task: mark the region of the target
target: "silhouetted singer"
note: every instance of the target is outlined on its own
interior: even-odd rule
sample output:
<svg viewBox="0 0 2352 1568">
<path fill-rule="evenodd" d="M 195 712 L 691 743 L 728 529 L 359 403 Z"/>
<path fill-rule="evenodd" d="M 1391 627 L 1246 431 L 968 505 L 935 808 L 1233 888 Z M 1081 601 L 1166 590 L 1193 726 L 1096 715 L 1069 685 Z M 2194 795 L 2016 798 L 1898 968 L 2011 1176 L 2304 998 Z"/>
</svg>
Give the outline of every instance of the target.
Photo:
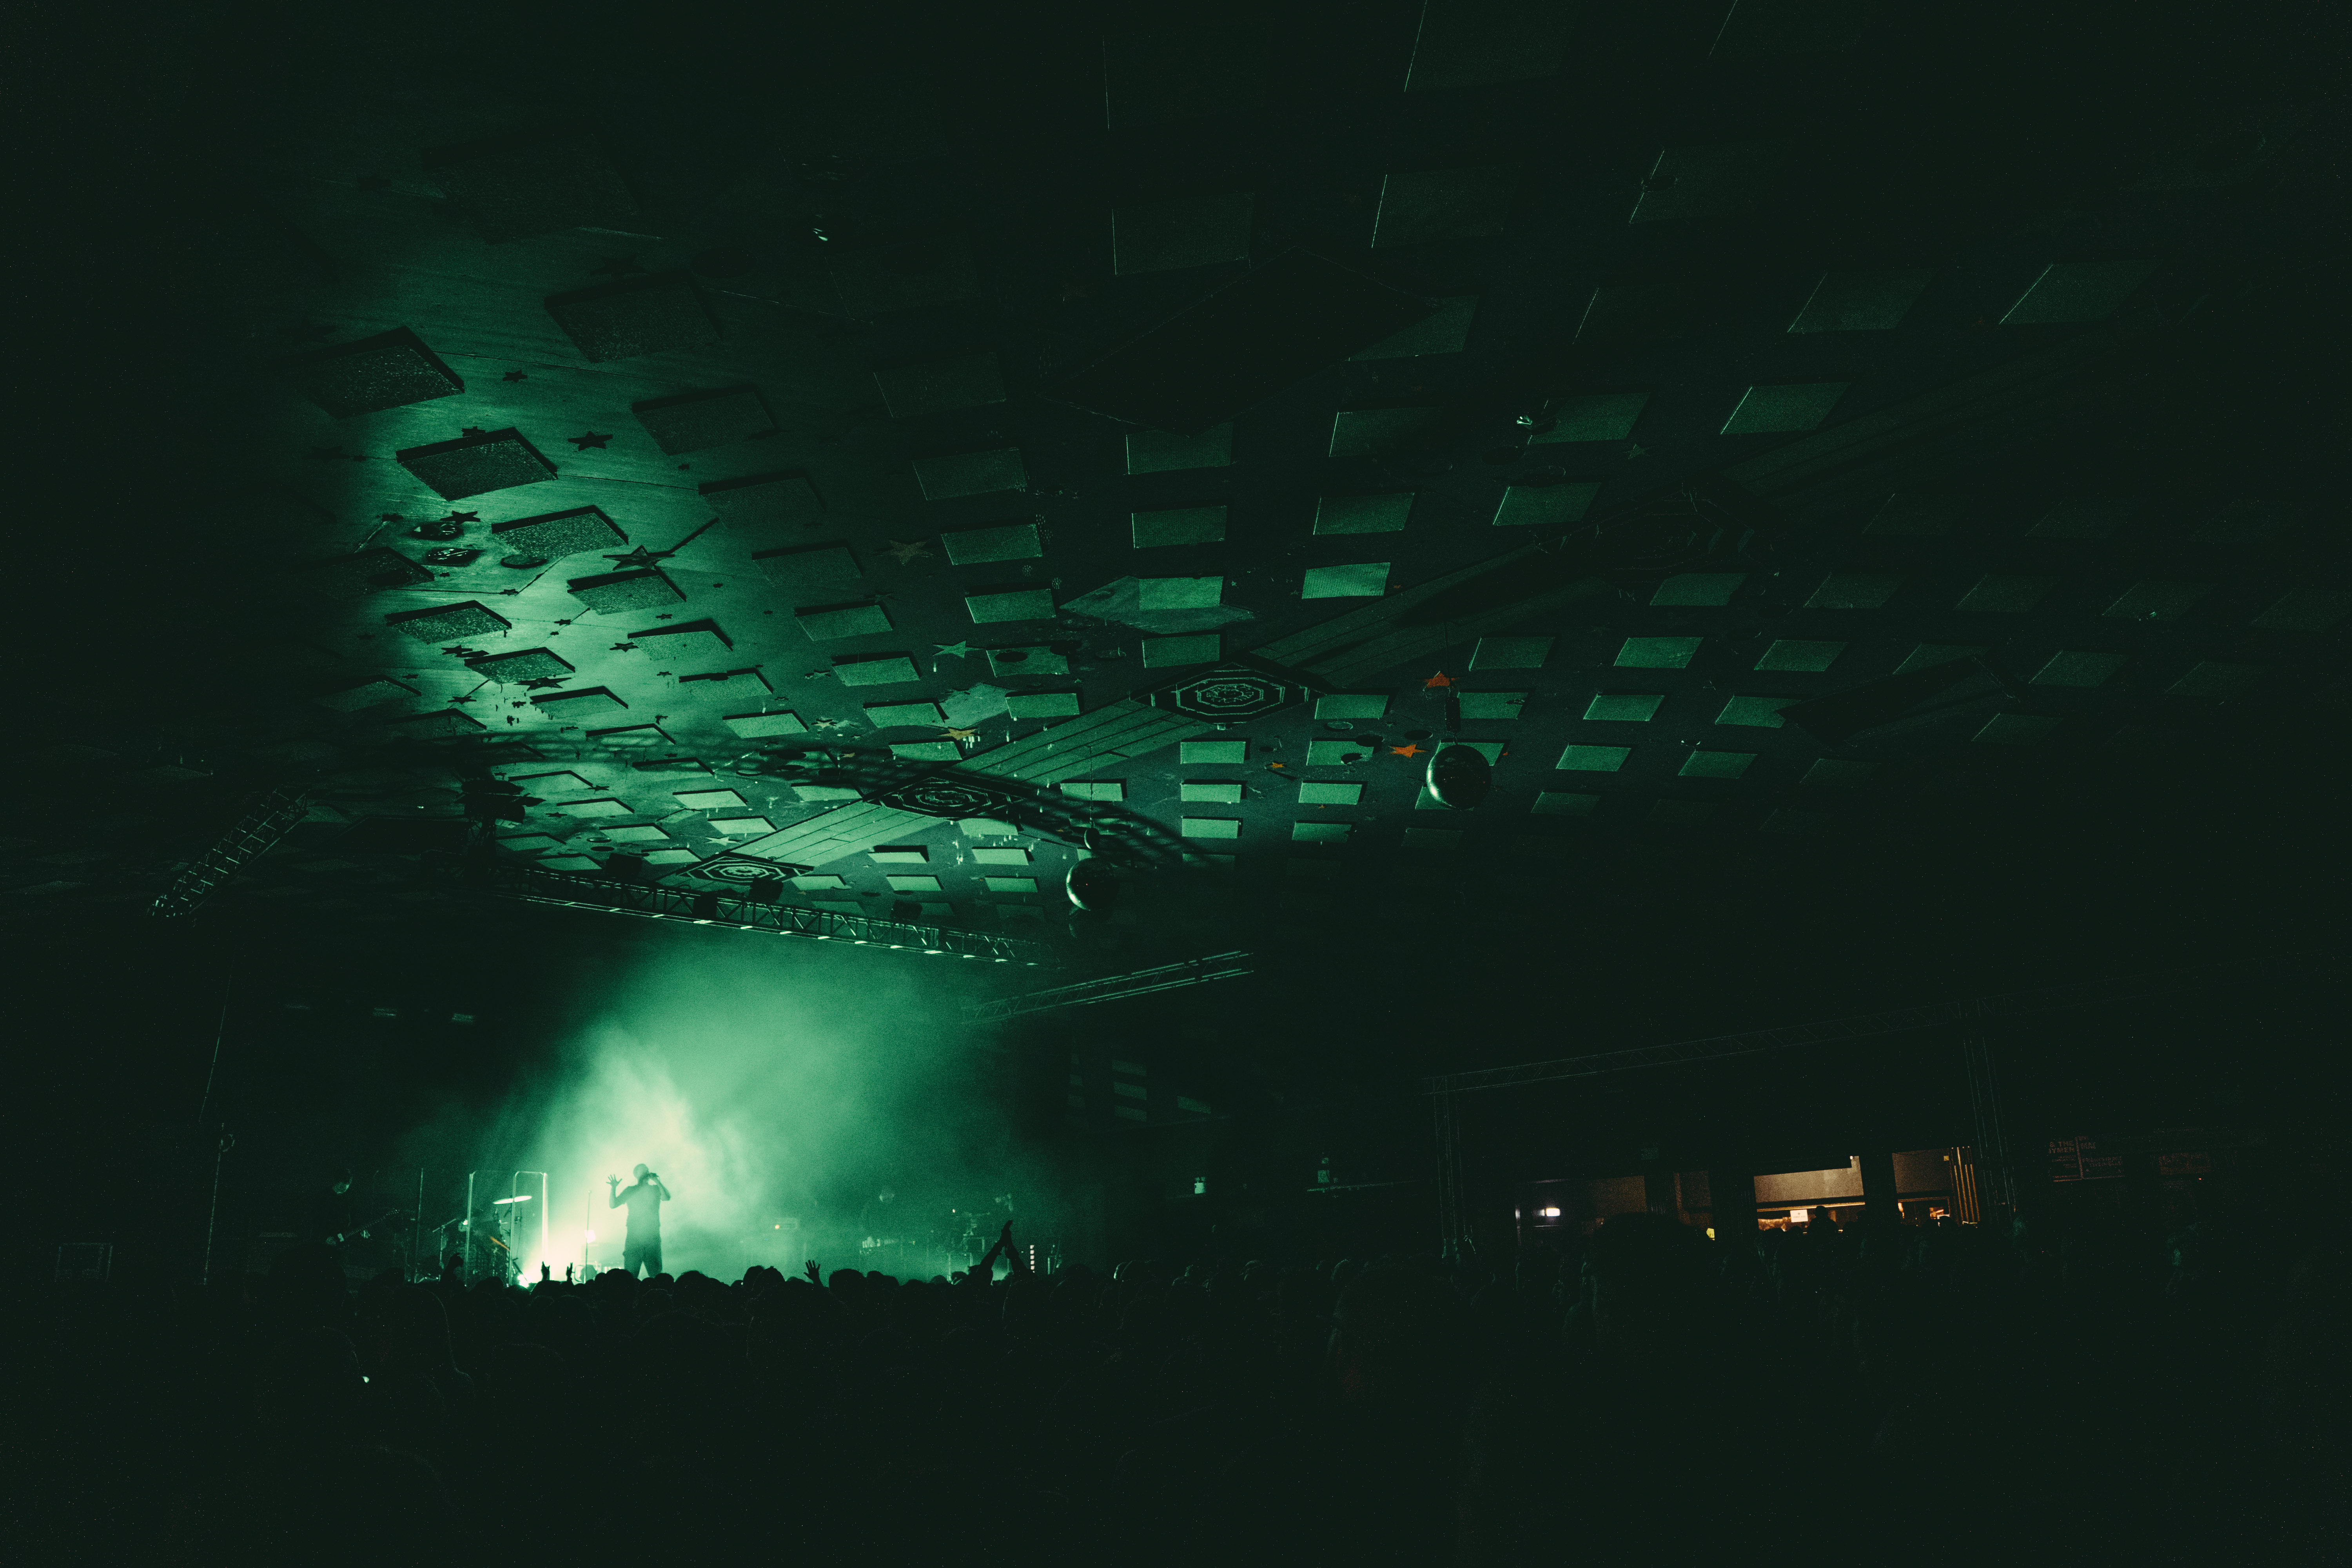
<svg viewBox="0 0 2352 1568">
<path fill-rule="evenodd" d="M 624 1267 L 635 1277 L 643 1263 L 647 1278 L 662 1273 L 660 1205 L 673 1197 L 657 1175 L 642 1163 L 634 1166 L 635 1184 L 625 1189 L 620 1188 L 617 1176 L 608 1176 L 608 1209 L 627 1205 L 628 1215 L 624 1250 Z"/>
</svg>

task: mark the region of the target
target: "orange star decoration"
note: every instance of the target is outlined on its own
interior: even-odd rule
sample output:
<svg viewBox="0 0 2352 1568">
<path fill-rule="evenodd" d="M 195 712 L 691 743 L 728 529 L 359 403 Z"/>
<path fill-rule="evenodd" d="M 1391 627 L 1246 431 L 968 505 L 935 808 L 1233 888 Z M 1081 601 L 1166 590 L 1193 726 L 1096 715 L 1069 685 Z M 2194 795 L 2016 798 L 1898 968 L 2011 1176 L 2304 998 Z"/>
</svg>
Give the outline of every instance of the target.
<svg viewBox="0 0 2352 1568">
<path fill-rule="evenodd" d="M 932 554 L 929 544 L 924 542 L 905 542 L 891 540 L 886 542 L 886 550 L 897 559 L 900 564 L 906 564 L 916 559 L 929 557 Z"/>
<path fill-rule="evenodd" d="M 957 741 L 963 741 L 974 738 L 977 732 L 976 729 L 949 727 L 940 731 L 940 737 Z"/>
<path fill-rule="evenodd" d="M 1447 688 L 1454 684 L 1452 679 L 1441 670 L 1425 680 L 1423 684 L 1425 689 Z"/>
<path fill-rule="evenodd" d="M 1424 749 L 1410 742 L 1404 746 L 1390 748 L 1391 754 L 1411 758 L 1422 754 Z"/>
</svg>

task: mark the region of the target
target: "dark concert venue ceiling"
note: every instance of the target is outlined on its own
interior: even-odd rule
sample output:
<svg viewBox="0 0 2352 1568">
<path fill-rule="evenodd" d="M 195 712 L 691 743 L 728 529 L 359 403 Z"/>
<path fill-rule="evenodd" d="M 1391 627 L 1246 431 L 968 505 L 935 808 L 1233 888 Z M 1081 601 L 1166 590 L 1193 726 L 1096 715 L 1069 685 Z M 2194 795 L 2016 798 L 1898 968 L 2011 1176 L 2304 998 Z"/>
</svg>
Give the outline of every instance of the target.
<svg viewBox="0 0 2352 1568">
<path fill-rule="evenodd" d="M 1407 973 L 1622 997 L 1730 965 L 1948 973 L 1999 952 L 2051 969 L 2288 930 L 2324 868 L 2347 688 L 2341 101 L 2312 12 L 2083 6 L 1914 9 L 1854 0 L 1381 3 L 1262 7 L 292 8 L 166 22 L 26 89 L 45 297 L 18 304 L 59 486 L 17 513 L 20 765 L 0 910 L 31 926 L 140 916 L 209 849 L 228 857 L 201 917 L 348 937 L 421 923 L 478 945 L 522 889 L 596 903 L 615 883 L 874 921 L 1066 979 L 1234 948 L 1370 959 L 1343 1028 L 1376 1024 L 1378 987 Z M 1073 921 L 1070 873 L 1091 858 L 1117 879 L 1117 908 Z M 469 815 L 495 814 L 491 865 L 464 876 Z"/>
</svg>

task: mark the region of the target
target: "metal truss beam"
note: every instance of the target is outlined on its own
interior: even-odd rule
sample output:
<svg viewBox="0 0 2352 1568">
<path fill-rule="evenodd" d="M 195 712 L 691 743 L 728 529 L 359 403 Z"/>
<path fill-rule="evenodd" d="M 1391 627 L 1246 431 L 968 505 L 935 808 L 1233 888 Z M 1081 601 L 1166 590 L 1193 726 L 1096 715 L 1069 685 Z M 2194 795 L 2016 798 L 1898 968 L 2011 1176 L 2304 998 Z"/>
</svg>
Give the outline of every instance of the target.
<svg viewBox="0 0 2352 1568">
<path fill-rule="evenodd" d="M 466 885 L 495 896 L 534 904 L 845 942 L 1037 967 L 1057 962 L 1044 944 L 953 928 L 891 921 L 721 894 L 548 870 L 530 866 L 492 866 L 487 873 L 464 876 Z"/>
<path fill-rule="evenodd" d="M 2136 975 L 1960 1000 L 1762 1030 L 1587 1054 L 1425 1079 L 1424 1092 L 1442 1095 L 1601 1075 L 1642 1068 L 1669 1066 L 1815 1046 L 2068 1008 L 2100 1005 L 2221 985 L 2282 979 L 2342 962 L 2330 956 L 2290 955 L 2231 968 Z"/>
<path fill-rule="evenodd" d="M 149 914 L 157 919 L 179 919 L 193 913 L 213 891 L 250 861 L 269 851 L 309 813 L 309 791 L 279 787 L 255 798 L 238 822 L 199 856 L 180 869 L 165 890 L 150 902 Z"/>
<path fill-rule="evenodd" d="M 1035 992 L 965 1005 L 965 1016 L 975 1022 L 986 1022 L 1066 1006 L 1086 1005 L 1253 973 L 1253 954 L 1235 950 Z"/>
</svg>

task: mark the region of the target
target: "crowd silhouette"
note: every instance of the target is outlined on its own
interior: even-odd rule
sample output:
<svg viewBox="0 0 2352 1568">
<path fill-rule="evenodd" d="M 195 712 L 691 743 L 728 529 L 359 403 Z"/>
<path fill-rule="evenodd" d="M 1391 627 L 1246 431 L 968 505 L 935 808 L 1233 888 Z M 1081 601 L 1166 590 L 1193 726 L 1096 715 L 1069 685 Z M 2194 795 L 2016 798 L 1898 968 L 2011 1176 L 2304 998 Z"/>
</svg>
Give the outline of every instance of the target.
<svg viewBox="0 0 2352 1568">
<path fill-rule="evenodd" d="M 483 1563 L 552 1553 L 592 1561 L 769 1559 L 1441 1565 L 2059 1558 L 2071 1562 L 2342 1562 L 2347 1542 L 2346 1251 L 2196 1228 L 2160 1243 L 2119 1229 L 1820 1225 L 1727 1246 L 1656 1215 L 1625 1215 L 1564 1246 L 1496 1260 L 1139 1261 L 1037 1276 L 1009 1246 L 959 1277 L 906 1280 L 846 1269 L 535 1282 L 350 1281 L 326 1249 L 292 1249 L 241 1290 L 59 1299 L 49 1330 L 54 1394 L 85 1411 L 50 1444 L 59 1515 L 162 1563 Z"/>
</svg>

